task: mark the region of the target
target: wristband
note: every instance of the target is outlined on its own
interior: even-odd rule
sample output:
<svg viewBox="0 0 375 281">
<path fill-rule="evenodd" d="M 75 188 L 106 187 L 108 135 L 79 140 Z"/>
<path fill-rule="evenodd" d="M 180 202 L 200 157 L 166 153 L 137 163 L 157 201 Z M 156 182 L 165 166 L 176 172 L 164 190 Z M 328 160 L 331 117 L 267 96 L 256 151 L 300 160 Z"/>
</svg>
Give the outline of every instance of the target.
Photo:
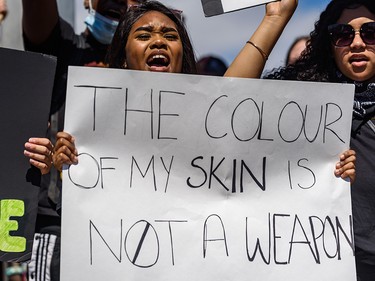
<svg viewBox="0 0 375 281">
<path fill-rule="evenodd" d="M 265 61 L 269 60 L 268 59 L 268 55 L 259 47 L 254 43 L 251 41 L 249 41 L 245 42 L 251 45 L 257 49 L 262 56 Z"/>
</svg>

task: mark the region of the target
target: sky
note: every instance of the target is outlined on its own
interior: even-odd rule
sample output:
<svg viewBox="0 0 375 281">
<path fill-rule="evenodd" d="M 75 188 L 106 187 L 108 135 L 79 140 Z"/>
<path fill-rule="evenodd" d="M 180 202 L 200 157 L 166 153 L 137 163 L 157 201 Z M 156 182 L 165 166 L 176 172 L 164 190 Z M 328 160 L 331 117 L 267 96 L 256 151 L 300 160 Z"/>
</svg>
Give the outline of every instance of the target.
<svg viewBox="0 0 375 281">
<path fill-rule="evenodd" d="M 182 10 L 186 21 L 186 25 L 190 35 L 197 58 L 208 55 L 214 55 L 223 59 L 227 64 L 231 63 L 237 54 L 262 20 L 265 12 L 265 6 L 263 5 L 225 14 L 207 18 L 204 15 L 200 0 L 158 0 L 170 7 Z M 320 14 L 328 4 L 330 0 L 299 0 L 299 4 L 296 11 L 268 59 L 265 69 L 267 71 L 284 64 L 287 50 L 296 37 L 303 35 L 308 35 L 313 29 L 315 21 L 318 20 Z M 83 9 L 83 0 L 76 0 L 76 12 L 75 19 L 77 32 L 81 31 L 85 28 L 83 22 L 88 12 Z"/>
</svg>

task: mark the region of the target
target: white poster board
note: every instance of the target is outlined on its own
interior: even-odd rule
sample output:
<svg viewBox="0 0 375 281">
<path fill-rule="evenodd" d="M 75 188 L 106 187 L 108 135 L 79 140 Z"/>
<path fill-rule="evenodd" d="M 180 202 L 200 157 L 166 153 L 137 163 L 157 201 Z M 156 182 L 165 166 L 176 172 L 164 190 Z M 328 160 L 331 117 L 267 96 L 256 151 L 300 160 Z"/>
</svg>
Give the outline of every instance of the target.
<svg viewBox="0 0 375 281">
<path fill-rule="evenodd" d="M 231 12 L 264 4 L 275 1 L 279 1 L 277 0 L 201 0 L 205 16 L 208 17 L 218 15 L 225 13 Z"/>
<path fill-rule="evenodd" d="M 250 280 L 304 280 L 355 280 L 350 194 L 350 184 L 332 174 L 338 155 L 349 146 L 353 91 L 353 87 L 346 85 L 225 78 L 106 69 L 71 67 L 69 74 L 65 130 L 74 136 L 79 154 L 79 164 L 63 171 L 62 281 L 83 280 Z"/>
</svg>

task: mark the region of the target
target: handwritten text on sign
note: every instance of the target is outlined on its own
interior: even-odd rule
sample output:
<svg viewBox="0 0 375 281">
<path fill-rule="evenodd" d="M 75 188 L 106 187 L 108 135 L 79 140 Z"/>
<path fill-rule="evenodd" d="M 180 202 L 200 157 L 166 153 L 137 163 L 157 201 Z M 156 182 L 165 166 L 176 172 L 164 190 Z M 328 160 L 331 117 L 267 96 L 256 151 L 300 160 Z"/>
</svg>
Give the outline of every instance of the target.
<svg viewBox="0 0 375 281">
<path fill-rule="evenodd" d="M 268 81 L 165 74 L 121 70 L 70 68 L 65 130 L 74 136 L 79 154 L 79 164 L 64 171 L 62 275 L 63 281 L 76 279 L 81 275 L 92 280 L 120 280 L 124 275 L 133 280 L 248 280 L 248 276 L 254 276 L 253 280 L 283 280 L 294 278 L 308 280 L 355 280 L 349 184 L 333 176 L 334 166 L 339 154 L 348 147 L 353 93 L 352 87 L 346 85 Z"/>
</svg>

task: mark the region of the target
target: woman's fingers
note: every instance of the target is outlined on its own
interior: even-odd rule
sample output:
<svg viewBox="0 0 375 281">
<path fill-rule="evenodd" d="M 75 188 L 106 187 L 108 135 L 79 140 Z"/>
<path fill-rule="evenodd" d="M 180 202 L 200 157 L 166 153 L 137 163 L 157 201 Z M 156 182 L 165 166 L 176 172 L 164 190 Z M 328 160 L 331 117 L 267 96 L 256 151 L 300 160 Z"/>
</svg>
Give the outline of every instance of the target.
<svg viewBox="0 0 375 281">
<path fill-rule="evenodd" d="M 53 146 L 49 139 L 45 138 L 30 138 L 28 142 L 25 143 L 25 147 L 24 154 L 26 157 L 30 158 L 30 164 L 36 167 L 40 170 L 42 174 L 46 174 L 49 172 L 52 165 L 52 156 Z"/>
<path fill-rule="evenodd" d="M 356 155 L 354 150 L 347 150 L 341 155 L 340 156 L 340 161 L 336 163 L 335 171 L 335 175 L 344 179 L 349 178 L 351 183 L 353 183 L 355 179 L 356 173 L 355 160 L 356 162 Z"/>
<path fill-rule="evenodd" d="M 68 156 L 64 153 L 58 153 L 60 152 L 53 154 L 53 162 L 55 167 L 58 171 L 62 171 L 62 168 L 64 164 L 67 165 L 75 164 L 79 162 L 72 162 Z"/>
<path fill-rule="evenodd" d="M 54 153 L 53 157 L 54 161 L 59 160 L 59 161 L 63 160 L 67 162 L 64 164 L 77 164 L 78 162 L 78 158 L 75 147 L 73 147 L 73 151 L 67 146 L 62 146 Z"/>
<path fill-rule="evenodd" d="M 78 154 L 74 141 L 75 141 L 74 137 L 69 134 L 70 133 L 62 132 L 58 132 L 57 135 L 57 139 L 56 144 L 54 149 L 53 160 L 54 166 L 60 171 L 61 171 L 64 164 L 69 165 L 78 163 Z"/>
<path fill-rule="evenodd" d="M 42 174 L 46 174 L 49 173 L 51 166 L 52 168 L 52 164 L 50 161 L 49 163 L 37 161 L 33 159 L 31 159 L 29 160 L 30 164 L 34 166 L 40 170 Z"/>
<path fill-rule="evenodd" d="M 65 146 L 70 150 L 77 155 L 77 152 L 75 146 L 75 139 L 69 134 L 65 132 L 58 132 L 57 135 L 57 140 L 55 146 L 55 152 L 59 150 L 60 150 L 60 148 Z"/>
</svg>

